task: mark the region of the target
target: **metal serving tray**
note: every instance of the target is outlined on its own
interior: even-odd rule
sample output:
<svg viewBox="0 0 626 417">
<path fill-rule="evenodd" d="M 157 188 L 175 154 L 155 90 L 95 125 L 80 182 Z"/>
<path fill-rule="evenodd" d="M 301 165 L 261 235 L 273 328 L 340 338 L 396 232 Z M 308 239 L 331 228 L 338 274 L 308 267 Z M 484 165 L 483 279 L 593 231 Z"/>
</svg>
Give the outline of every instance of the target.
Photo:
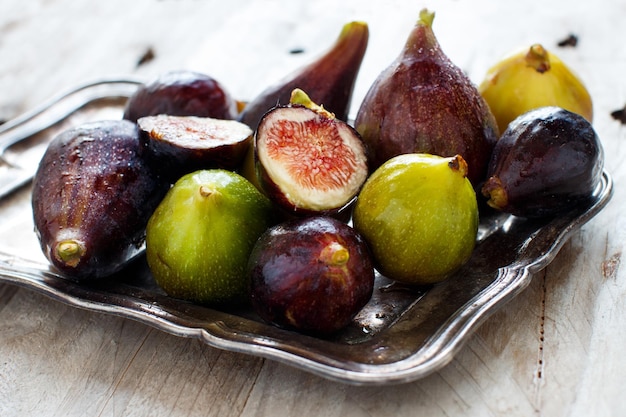
<svg viewBox="0 0 626 417">
<path fill-rule="evenodd" d="M 140 83 L 134 80 L 104 80 L 88 84 L 60 95 L 24 116 L 0 126 L 0 277 L 0 281 L 33 290 L 73 306 L 132 319 L 174 335 L 196 338 L 213 347 L 276 360 L 333 380 L 362 385 L 376 385 L 406 382 L 420 378 L 445 366 L 484 319 L 527 287 L 533 275 L 549 264 L 569 237 L 599 212 L 608 202 L 612 194 L 612 179 L 606 171 L 592 202 L 557 218 L 546 220 L 530 220 L 494 213 L 483 215 L 473 257 L 465 267 L 445 282 L 428 288 L 414 289 L 395 284 L 378 274 L 373 298 L 348 328 L 331 338 L 323 339 L 284 330 L 266 324 L 248 310 L 218 310 L 167 297 L 153 282 L 144 259 L 140 257 L 124 271 L 105 281 L 79 284 L 63 278 L 51 270 L 39 247 L 32 220 L 30 180 L 49 141 L 60 131 L 83 122 L 121 117 L 126 100 Z"/>
</svg>

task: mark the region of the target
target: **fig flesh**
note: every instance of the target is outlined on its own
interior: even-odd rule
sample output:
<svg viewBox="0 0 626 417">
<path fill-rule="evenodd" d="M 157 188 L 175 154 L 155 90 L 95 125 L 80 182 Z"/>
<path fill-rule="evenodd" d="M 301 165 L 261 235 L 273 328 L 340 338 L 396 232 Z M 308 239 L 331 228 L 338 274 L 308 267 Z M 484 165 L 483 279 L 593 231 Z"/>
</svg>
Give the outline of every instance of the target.
<svg viewBox="0 0 626 417">
<path fill-rule="evenodd" d="M 277 107 L 266 113 L 260 122 L 254 138 L 255 165 L 258 179 L 266 194 L 280 207 L 286 211 L 295 215 L 328 214 L 338 213 L 353 201 L 367 177 L 367 163 L 363 144 L 357 132 L 350 126 L 311 101 L 304 91 L 296 89 L 292 96 L 290 105 Z"/>
<path fill-rule="evenodd" d="M 489 168 L 489 177 L 482 188 L 483 195 L 488 198 L 488 205 L 498 210 L 524 217 L 538 217 L 551 216 L 570 209 L 590 199 L 601 180 L 604 163 L 604 152 L 599 138 L 592 126 L 585 118 L 580 115 L 558 107 L 542 107 L 523 114 L 510 123 L 495 147 Z"/>
<path fill-rule="evenodd" d="M 258 237 L 274 224 L 274 209 L 270 201 L 245 179 L 232 171 L 216 169 L 198 171 L 184 175 L 173 186 L 151 216 L 146 229 L 146 259 L 155 281 L 169 296 L 202 304 L 231 306 L 247 303 L 249 295 L 246 267 L 250 253 Z"/>
<path fill-rule="evenodd" d="M 128 100 L 124 109 L 123 118 L 135 122 L 142 117 L 163 114 L 178 116 L 189 116 L 210 117 L 220 119 L 235 119 L 238 114 L 237 103 L 223 85 L 213 78 L 205 74 L 187 70 L 174 70 L 159 75 L 140 86 Z"/>
<path fill-rule="evenodd" d="M 344 25 L 336 41 L 327 51 L 310 63 L 297 69 L 263 91 L 245 106 L 240 116 L 239 120 L 256 130 L 261 117 L 268 111 L 278 105 L 285 105 L 289 103 L 291 92 L 296 88 L 307 91 L 314 102 L 321 103 L 340 120 L 347 121 L 356 79 L 367 47 L 369 36 L 369 29 L 366 23 L 359 21 L 353 21 Z"/>
<path fill-rule="evenodd" d="M 581 80 L 558 56 L 547 50 L 540 44 L 534 44 L 529 47 L 518 50 L 505 57 L 490 68 L 478 88 L 481 94 L 487 102 L 498 123 L 500 132 L 504 132 L 512 120 L 532 109 L 549 106 L 556 106 L 579 114 L 586 118 L 589 122 L 593 122 L 593 104 L 590 94 Z"/>
<path fill-rule="evenodd" d="M 371 298 L 374 284 L 374 271 L 369 251 L 366 244 L 353 228 L 338 220 L 322 216 L 313 216 L 308 218 L 292 220 L 275 226 L 264 233 L 255 244 L 248 264 L 251 286 L 251 306 L 265 321 L 284 328 L 322 335 L 329 335 L 345 327 Z"/>
<path fill-rule="evenodd" d="M 427 285 L 443 281 L 468 261 L 474 249 L 478 228 L 478 207 L 475 190 L 467 177 L 468 166 L 461 156 L 445 157 L 426 154 L 403 154 L 392 158 L 379 167 L 367 180 L 360 193 L 354 208 L 353 217 L 354 228 L 361 234 L 371 248 L 376 268 L 387 278 L 411 285 Z"/>
<path fill-rule="evenodd" d="M 425 153 L 447 157 L 462 155 L 469 167 L 468 177 L 475 187 L 484 180 L 490 155 L 499 134 L 495 120 L 488 106 L 468 77 L 443 52 L 432 29 L 434 13 L 424 9 L 420 14 L 420 18 L 410 34 L 401 53 L 376 79 L 365 96 L 356 116 L 355 126 L 366 144 L 368 163 L 372 172 L 387 160 L 397 155 L 407 153 Z"/>
<path fill-rule="evenodd" d="M 146 223 L 166 191 L 169 185 L 158 176 L 143 157 L 137 128 L 135 124 L 125 120 L 112 120 L 89 123 L 66 130 L 57 136 L 50 142 L 34 177 L 32 203 L 35 227 L 43 252 L 54 267 L 67 277 L 76 280 L 96 279 L 108 276 L 121 269 L 143 250 Z"/>
<path fill-rule="evenodd" d="M 137 121 L 141 136 L 150 158 L 164 171 L 168 172 L 170 178 L 174 181 L 187 173 L 202 169 L 218 168 L 234 170 L 240 166 L 247 151 L 251 147 L 253 132 L 247 125 L 236 121 L 204 117 L 188 116 L 157 115 L 142 117 Z"/>
</svg>

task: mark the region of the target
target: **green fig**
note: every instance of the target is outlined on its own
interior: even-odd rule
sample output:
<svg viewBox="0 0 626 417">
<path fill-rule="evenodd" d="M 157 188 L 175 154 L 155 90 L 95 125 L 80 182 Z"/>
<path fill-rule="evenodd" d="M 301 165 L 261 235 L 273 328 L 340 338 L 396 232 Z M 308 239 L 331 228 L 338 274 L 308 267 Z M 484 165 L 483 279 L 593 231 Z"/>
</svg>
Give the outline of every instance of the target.
<svg viewBox="0 0 626 417">
<path fill-rule="evenodd" d="M 387 160 L 397 155 L 407 153 L 426 153 L 447 157 L 461 155 L 466 161 L 469 167 L 468 177 L 475 187 L 485 178 L 490 155 L 499 135 L 495 119 L 486 103 L 475 86 L 457 65 L 451 62 L 442 50 L 432 28 L 434 13 L 424 9 L 399 56 L 376 79 L 365 96 L 356 117 L 355 126 L 366 144 L 370 172 L 374 170 Z"/>
<path fill-rule="evenodd" d="M 469 260 L 475 246 L 479 218 L 476 194 L 473 187 L 467 178 L 468 166 L 461 156 L 443 157 L 426 154 L 403 154 L 392 158 L 379 167 L 366 181 L 355 205 L 353 216 L 354 227 L 365 239 L 372 251 L 377 269 L 388 278 L 409 284 L 422 285 L 437 283 L 447 278 Z"/>
<path fill-rule="evenodd" d="M 243 177 L 231 171 L 220 169 L 209 169 L 186 174 L 175 183 L 150 218 L 146 231 L 146 260 L 156 283 L 171 297 L 204 304 L 238 304 L 248 299 L 248 284 L 246 269 L 248 258 L 256 241 L 263 232 L 274 224 L 273 209 L 271 202 Z"/>
<path fill-rule="evenodd" d="M 340 120 L 347 121 L 355 82 L 367 47 L 369 36 L 369 28 L 365 22 L 353 21 L 344 25 L 341 32 L 336 41 L 327 51 L 309 64 L 297 69 L 263 91 L 255 98 L 246 105 L 240 115 L 239 120 L 248 125 L 255 130 L 262 116 L 269 110 L 277 105 L 289 103 L 292 92 L 296 87 L 306 91 L 314 102 L 321 103 Z"/>
</svg>

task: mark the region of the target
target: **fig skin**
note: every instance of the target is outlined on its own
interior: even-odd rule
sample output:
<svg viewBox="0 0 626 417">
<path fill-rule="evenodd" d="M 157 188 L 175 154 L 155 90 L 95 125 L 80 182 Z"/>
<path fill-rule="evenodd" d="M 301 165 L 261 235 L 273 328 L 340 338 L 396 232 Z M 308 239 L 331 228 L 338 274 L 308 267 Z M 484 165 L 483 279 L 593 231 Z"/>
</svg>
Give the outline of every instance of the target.
<svg viewBox="0 0 626 417">
<path fill-rule="evenodd" d="M 487 102 L 498 123 L 500 132 L 504 132 L 512 120 L 532 109 L 549 106 L 556 106 L 579 114 L 586 118 L 589 122 L 593 122 L 593 104 L 590 94 L 582 81 L 558 56 L 544 48 L 540 43 L 514 51 L 491 67 L 478 87 L 479 91 Z"/>
<path fill-rule="evenodd" d="M 362 141 L 355 129 L 312 101 L 304 91 L 297 89 L 293 92 L 290 105 L 276 107 L 264 115 L 255 133 L 253 146 L 256 173 L 260 185 L 266 194 L 286 213 L 297 216 L 326 215 L 339 215 L 346 212 L 355 199 L 368 174 L 365 152 Z"/>
<path fill-rule="evenodd" d="M 353 226 L 369 244 L 377 270 L 387 278 L 410 285 L 430 285 L 443 281 L 465 264 L 472 255 L 478 229 L 479 216 L 476 193 L 467 176 L 468 166 L 461 156 L 447 157 L 425 154 L 403 154 L 392 158 L 379 167 L 367 180 L 360 193 L 353 210 Z"/>
<path fill-rule="evenodd" d="M 218 168 L 230 170 L 236 170 L 242 165 L 244 157 L 251 147 L 253 132 L 248 126 L 237 121 L 193 116 L 175 116 L 159 115 L 142 117 L 137 121 L 140 131 L 140 138 L 146 149 L 146 153 L 153 163 L 174 182 L 184 175 L 198 170 Z"/>
<path fill-rule="evenodd" d="M 487 104 L 469 78 L 443 52 L 432 29 L 434 14 L 425 9 L 420 12 L 420 19 L 411 32 L 401 53 L 374 81 L 361 104 L 354 125 L 366 144 L 370 173 L 387 160 L 397 155 L 407 153 L 425 153 L 447 157 L 459 154 L 465 159 L 469 167 L 468 177 L 476 188 L 485 178 L 489 159 L 499 133 L 496 122 Z"/>
<path fill-rule="evenodd" d="M 275 226 L 264 233 L 255 244 L 248 263 L 251 290 L 250 294 L 252 307 L 263 320 L 279 327 L 320 335 L 329 335 L 347 326 L 358 312 L 365 306 L 372 296 L 375 277 L 369 249 L 364 241 L 353 228 L 338 220 L 324 216 L 314 216 L 308 218 L 291 220 Z"/>
<path fill-rule="evenodd" d="M 163 114 L 178 116 L 189 116 L 208 117 L 231 120 L 236 118 L 238 114 L 237 102 L 222 84 L 208 75 L 198 72 L 186 70 L 175 70 L 163 73 L 140 86 L 128 100 L 124 109 L 123 118 L 135 122 L 142 117 Z"/>
<path fill-rule="evenodd" d="M 169 296 L 201 304 L 225 307 L 233 307 L 247 304 L 249 297 L 246 267 L 251 250 L 259 236 L 276 223 L 275 210 L 271 202 L 243 177 L 231 171 L 220 169 L 194 171 L 180 178 L 169 191 L 150 218 L 146 232 L 146 259 L 155 281 Z"/>
<path fill-rule="evenodd" d="M 310 63 L 295 70 L 264 90 L 245 106 L 238 119 L 255 130 L 264 114 L 275 106 L 288 104 L 293 90 L 299 88 L 309 93 L 313 101 L 322 104 L 340 120 L 347 121 L 356 79 L 367 48 L 369 37 L 369 28 L 365 22 L 353 21 L 344 25 L 335 43 L 325 52 Z"/>
<path fill-rule="evenodd" d="M 495 209 L 522 217 L 537 218 L 557 215 L 589 200 L 600 182 L 604 165 L 604 151 L 599 138 L 592 126 L 583 116 L 558 107 L 550 106 L 532 110 L 520 116 L 511 122 L 496 145 L 489 165 L 489 177 L 482 188 L 482 194 L 488 198 L 487 204 Z"/>
<path fill-rule="evenodd" d="M 151 167 L 143 158 L 137 126 L 126 120 L 107 120 L 87 123 L 64 131 L 51 141 L 40 163 L 33 181 L 32 204 L 35 229 L 44 254 L 55 268 L 68 278 L 76 280 L 93 280 L 106 277 L 122 269 L 143 250 L 146 223 L 169 186 Z"/>
</svg>

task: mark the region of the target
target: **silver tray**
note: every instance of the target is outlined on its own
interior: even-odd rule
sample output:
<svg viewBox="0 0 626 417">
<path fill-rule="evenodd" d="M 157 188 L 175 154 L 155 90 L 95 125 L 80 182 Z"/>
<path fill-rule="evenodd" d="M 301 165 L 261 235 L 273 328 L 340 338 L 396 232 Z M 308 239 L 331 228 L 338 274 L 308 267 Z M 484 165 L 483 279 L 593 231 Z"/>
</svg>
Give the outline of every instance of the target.
<svg viewBox="0 0 626 417">
<path fill-rule="evenodd" d="M 610 200 L 612 193 L 612 179 L 606 171 L 591 203 L 552 220 L 528 220 L 496 213 L 483 214 L 474 255 L 465 267 L 445 282 L 428 288 L 414 289 L 395 284 L 377 274 L 374 296 L 348 328 L 331 338 L 322 339 L 280 329 L 264 323 L 251 311 L 243 310 L 226 311 L 193 304 L 168 297 L 153 282 L 144 260 L 141 256 L 120 274 L 101 282 L 80 284 L 64 279 L 49 268 L 34 233 L 30 202 L 30 181 L 49 140 L 63 129 L 83 122 L 121 117 L 124 104 L 140 82 L 132 80 L 104 80 L 85 85 L 63 94 L 20 118 L 0 126 L 0 277 L 0 281 L 33 290 L 73 306 L 132 319 L 174 335 L 196 338 L 213 347 L 276 360 L 332 380 L 361 385 L 378 385 L 405 382 L 418 379 L 441 368 L 449 362 L 480 324 L 491 314 L 527 287 L 533 275 L 549 264 L 569 237 L 599 212 Z"/>
</svg>

